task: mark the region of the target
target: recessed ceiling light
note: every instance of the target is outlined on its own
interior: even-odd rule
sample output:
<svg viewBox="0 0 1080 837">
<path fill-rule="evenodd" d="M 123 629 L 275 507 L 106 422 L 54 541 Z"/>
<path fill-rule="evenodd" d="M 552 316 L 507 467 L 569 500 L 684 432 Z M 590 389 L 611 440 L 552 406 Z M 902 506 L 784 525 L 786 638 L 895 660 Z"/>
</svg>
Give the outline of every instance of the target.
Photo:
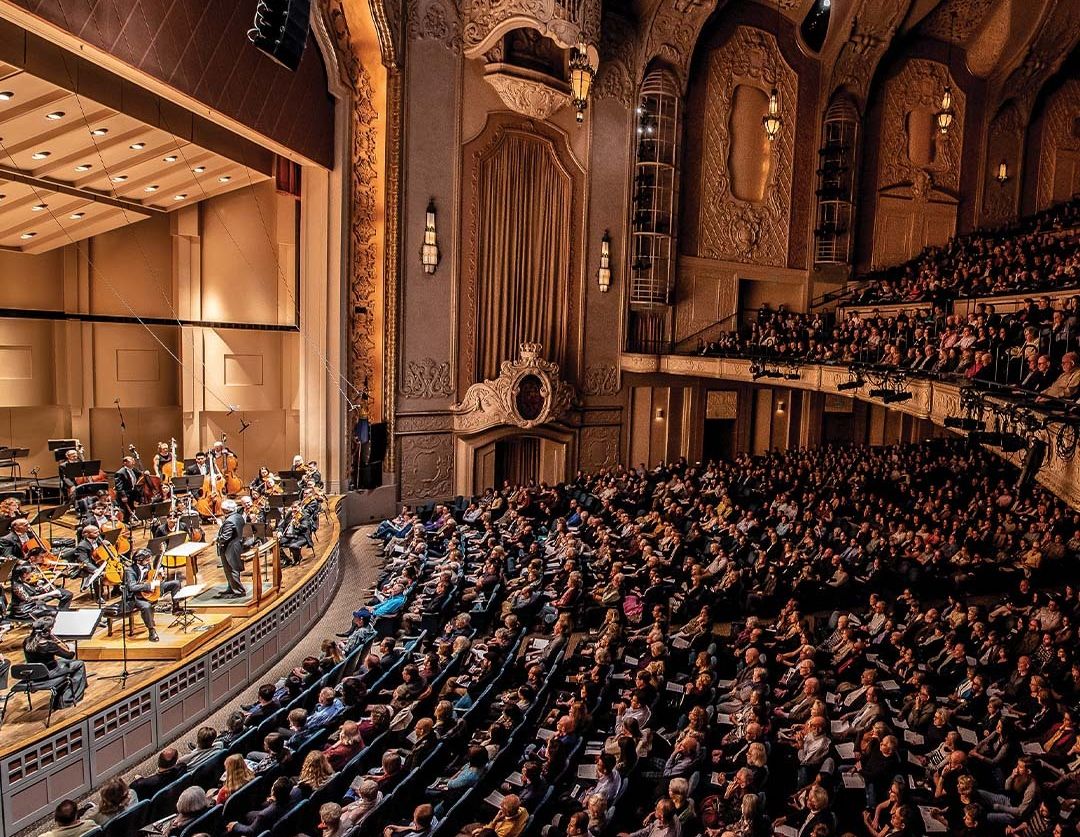
<svg viewBox="0 0 1080 837">
<path fill-rule="evenodd" d="M 10 91 L 0 91 L 0 101 L 8 101 L 14 98 L 15 94 Z"/>
<path fill-rule="evenodd" d="M 51 112 L 46 115 L 46 118 L 52 120 L 58 120 L 63 118 L 66 114 L 62 111 L 54 111 L 56 112 Z"/>
<path fill-rule="evenodd" d="M 27 240 L 32 238 L 36 236 L 37 232 L 26 232 L 20 236 L 23 240 Z"/>
<path fill-rule="evenodd" d="M 157 191 L 160 187 L 157 185 L 150 185 L 146 187 L 145 186 L 144 191 L 149 193 Z"/>
<path fill-rule="evenodd" d="M 178 157 L 175 155 L 170 155 L 163 158 L 163 162 L 168 163 L 173 163 L 177 161 Z"/>
<path fill-rule="evenodd" d="M 92 136 L 103 136 L 108 133 L 108 129 L 103 127 L 99 127 L 91 130 L 90 132 Z"/>
<path fill-rule="evenodd" d="M 194 173 L 200 174 L 206 171 L 206 167 L 204 166 L 197 166 L 192 169 Z"/>
<path fill-rule="evenodd" d="M 132 150 L 142 150 L 146 146 L 145 142 L 137 142 L 128 146 Z"/>
<path fill-rule="evenodd" d="M 68 217 L 72 220 L 80 220 L 85 216 L 85 212 L 77 212 L 72 214 Z"/>
<path fill-rule="evenodd" d="M 85 164 L 80 164 L 74 167 L 75 172 L 84 172 L 88 171 L 92 169 L 92 164 L 83 163 Z"/>
<path fill-rule="evenodd" d="M 231 180 L 231 176 L 222 176 L 218 178 L 219 182 L 223 183 L 227 183 Z"/>
<path fill-rule="evenodd" d="M 129 177 L 126 175 L 111 176 L 111 182 L 118 183 L 126 181 Z"/>
<path fill-rule="evenodd" d="M 47 204 L 42 203 L 33 206 L 32 211 L 36 212 L 43 211 L 47 208 Z"/>
<path fill-rule="evenodd" d="M 45 159 L 50 156 L 51 152 L 47 151 L 38 151 L 31 155 L 33 160 L 41 160 Z"/>
<path fill-rule="evenodd" d="M 187 197 L 187 193 L 184 193 L 180 194 L 174 195 L 174 200 L 177 201 L 181 201 L 186 199 Z"/>
</svg>

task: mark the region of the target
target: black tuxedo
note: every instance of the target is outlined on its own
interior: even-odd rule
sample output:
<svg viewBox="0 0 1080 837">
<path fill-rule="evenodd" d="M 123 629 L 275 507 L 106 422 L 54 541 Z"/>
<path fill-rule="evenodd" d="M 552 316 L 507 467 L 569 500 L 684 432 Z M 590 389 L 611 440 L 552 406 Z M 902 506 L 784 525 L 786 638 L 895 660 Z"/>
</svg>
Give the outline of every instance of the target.
<svg viewBox="0 0 1080 837">
<path fill-rule="evenodd" d="M 230 592 L 246 596 L 246 591 L 241 582 L 241 572 L 243 568 L 243 534 L 245 523 L 243 513 L 237 509 L 225 518 L 218 532 L 216 542 L 218 555 L 223 567 Z"/>
</svg>

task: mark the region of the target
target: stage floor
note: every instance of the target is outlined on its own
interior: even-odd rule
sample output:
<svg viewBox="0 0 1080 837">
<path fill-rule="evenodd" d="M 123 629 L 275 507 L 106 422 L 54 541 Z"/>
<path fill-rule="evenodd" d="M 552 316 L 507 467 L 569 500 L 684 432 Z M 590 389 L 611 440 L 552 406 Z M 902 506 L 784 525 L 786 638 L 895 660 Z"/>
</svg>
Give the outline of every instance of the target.
<svg viewBox="0 0 1080 837">
<path fill-rule="evenodd" d="M 155 613 L 155 624 L 162 642 L 151 644 L 141 618 L 135 617 L 135 634 L 128 640 L 129 676 L 125 690 L 134 691 L 164 674 L 163 666 L 181 665 L 183 658 L 208 645 L 222 642 L 245 629 L 259 616 L 255 613 L 246 614 L 250 600 L 239 599 L 233 610 L 221 604 L 210 607 L 192 606 L 191 610 L 203 619 L 211 632 L 188 630 L 187 634 L 168 627 L 174 617 L 168 613 Z M 53 712 L 51 728 L 56 728 L 91 715 L 117 700 L 119 688 L 118 681 L 114 677 L 123 671 L 122 652 L 119 621 L 114 625 L 114 637 L 108 638 L 103 620 L 93 639 L 78 642 L 78 657 L 86 663 L 88 678 L 87 691 L 77 707 Z M 336 509 L 341 497 L 331 497 L 328 501 L 332 514 L 321 518 L 314 551 L 305 550 L 300 565 L 281 568 L 281 595 L 263 603 L 262 608 L 267 608 L 311 577 L 338 541 L 341 529 Z M 27 745 L 27 739 L 45 734 L 46 699 L 35 695 L 33 712 L 28 712 L 24 695 L 15 695 L 10 701 L 0 729 L 0 758 Z M 224 574 L 213 550 L 216 527 L 208 524 L 204 529 L 210 546 L 199 561 L 199 582 L 213 586 L 224 584 Z M 28 631 L 19 625 L 0 639 L 0 653 L 12 663 L 22 663 L 22 643 Z M 79 580 L 70 580 L 66 585 L 76 596 L 72 608 L 89 607 L 94 603 L 78 592 Z M 142 546 L 149 539 L 137 530 L 133 534 L 135 548 Z M 52 533 L 59 537 L 70 536 L 70 531 L 57 526 Z M 250 591 L 251 572 L 245 571 L 243 581 Z"/>
</svg>

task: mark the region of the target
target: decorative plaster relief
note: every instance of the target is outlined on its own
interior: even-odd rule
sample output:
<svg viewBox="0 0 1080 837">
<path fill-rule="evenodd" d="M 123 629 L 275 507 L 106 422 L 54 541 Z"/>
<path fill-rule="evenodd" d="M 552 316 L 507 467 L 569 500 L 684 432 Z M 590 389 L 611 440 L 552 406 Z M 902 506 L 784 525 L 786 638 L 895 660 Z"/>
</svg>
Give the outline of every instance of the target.
<svg viewBox="0 0 1080 837">
<path fill-rule="evenodd" d="M 420 499 L 446 497 L 452 493 L 452 483 L 454 459 L 454 440 L 451 434 L 411 436 L 402 442 L 400 455 L 401 471 L 401 497 L 409 499 Z"/>
<path fill-rule="evenodd" d="M 599 396 L 612 395 L 616 394 L 619 390 L 618 370 L 614 364 L 596 364 L 587 366 L 585 371 L 583 391 L 585 395 Z"/>
<path fill-rule="evenodd" d="M 784 59 L 772 35 L 755 28 L 740 26 L 726 43 L 714 50 L 708 58 L 707 89 L 702 156 L 701 213 L 698 257 L 780 266 L 786 266 L 790 223 L 792 170 L 798 88 L 797 75 Z M 766 97 L 774 82 L 779 91 L 783 126 L 779 136 L 763 152 L 771 155 L 769 175 L 762 200 L 742 200 L 734 195 L 731 165 L 747 162 L 733 160 L 732 147 L 737 138 L 732 136 L 731 112 L 736 90 L 742 84 L 764 91 Z"/>
<path fill-rule="evenodd" d="M 589 426 L 582 428 L 580 435 L 580 468 L 587 472 L 594 472 L 606 467 L 618 464 L 620 457 L 620 426 Z"/>
<path fill-rule="evenodd" d="M 429 356 L 419 360 L 411 360 L 407 362 L 400 392 L 407 398 L 433 398 L 450 396 L 453 392 L 451 376 L 451 367 L 449 362 L 440 362 Z"/>
</svg>

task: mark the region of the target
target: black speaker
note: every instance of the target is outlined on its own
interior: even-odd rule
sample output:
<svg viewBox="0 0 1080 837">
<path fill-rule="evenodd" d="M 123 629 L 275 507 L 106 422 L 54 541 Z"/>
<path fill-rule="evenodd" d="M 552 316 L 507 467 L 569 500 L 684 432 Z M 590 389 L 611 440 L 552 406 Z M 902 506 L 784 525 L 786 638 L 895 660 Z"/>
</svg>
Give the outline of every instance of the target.
<svg viewBox="0 0 1080 837">
<path fill-rule="evenodd" d="M 387 434 L 387 425 L 384 423 L 374 423 L 370 425 L 370 453 L 368 457 L 368 461 L 373 462 L 380 462 L 384 460 L 386 455 L 388 441 Z"/>
<path fill-rule="evenodd" d="M 250 41 L 259 49 L 291 71 L 297 71 L 308 37 L 310 18 L 310 0 L 260 0 L 257 6 L 253 26 L 247 33 Z"/>
<path fill-rule="evenodd" d="M 1034 439 L 1029 442 L 1028 448 L 1016 486 L 1019 490 L 1025 488 L 1033 483 L 1046 457 L 1048 446 L 1046 442 L 1040 439 Z"/>
</svg>

